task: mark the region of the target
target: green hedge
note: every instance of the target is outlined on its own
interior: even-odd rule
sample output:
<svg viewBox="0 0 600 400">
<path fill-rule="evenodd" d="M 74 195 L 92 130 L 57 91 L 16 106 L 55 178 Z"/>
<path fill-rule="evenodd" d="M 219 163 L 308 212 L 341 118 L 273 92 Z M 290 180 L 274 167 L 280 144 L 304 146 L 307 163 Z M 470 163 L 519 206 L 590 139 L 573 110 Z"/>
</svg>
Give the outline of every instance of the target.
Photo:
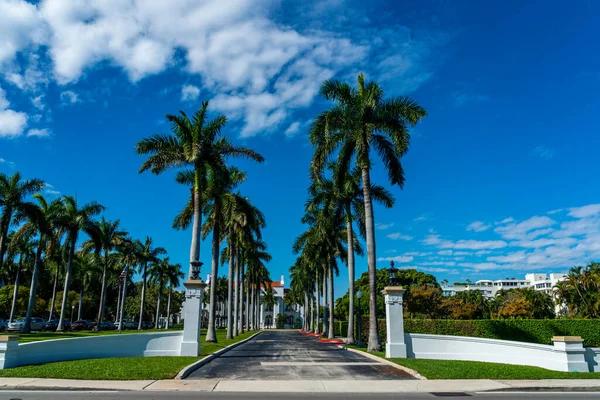
<svg viewBox="0 0 600 400">
<path fill-rule="evenodd" d="M 438 320 L 404 319 L 405 332 L 431 334 L 478 337 L 545 344 L 552 344 L 551 337 L 556 336 L 581 336 L 584 340 L 584 347 L 600 347 L 600 319 L 552 319 L 536 320 L 532 319 L 514 320 Z M 386 337 L 385 319 L 378 320 L 378 324 L 381 343 L 385 343 Z M 369 325 L 368 318 L 362 318 L 362 329 L 363 341 L 367 342 Z M 340 328 L 345 325 L 341 321 Z"/>
</svg>

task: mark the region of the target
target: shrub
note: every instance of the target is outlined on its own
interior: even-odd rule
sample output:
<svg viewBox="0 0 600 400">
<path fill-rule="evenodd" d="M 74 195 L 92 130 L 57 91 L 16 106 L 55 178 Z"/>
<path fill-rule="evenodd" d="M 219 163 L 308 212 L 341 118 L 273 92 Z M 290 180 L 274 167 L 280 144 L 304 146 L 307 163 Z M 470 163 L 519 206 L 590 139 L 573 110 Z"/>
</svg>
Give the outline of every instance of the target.
<svg viewBox="0 0 600 400">
<path fill-rule="evenodd" d="M 552 336 L 581 336 L 584 340 L 584 347 L 600 347 L 600 320 L 596 319 L 538 319 L 506 320 L 448 320 L 404 319 L 404 326 L 405 332 L 410 333 L 437 334 L 441 335 L 466 336 L 517 341 L 544 344 L 552 344 Z M 381 343 L 385 343 L 386 337 L 386 330 L 385 319 L 380 319 L 378 325 Z M 365 343 L 368 339 L 369 328 L 368 317 L 362 319 L 362 336 Z"/>
</svg>

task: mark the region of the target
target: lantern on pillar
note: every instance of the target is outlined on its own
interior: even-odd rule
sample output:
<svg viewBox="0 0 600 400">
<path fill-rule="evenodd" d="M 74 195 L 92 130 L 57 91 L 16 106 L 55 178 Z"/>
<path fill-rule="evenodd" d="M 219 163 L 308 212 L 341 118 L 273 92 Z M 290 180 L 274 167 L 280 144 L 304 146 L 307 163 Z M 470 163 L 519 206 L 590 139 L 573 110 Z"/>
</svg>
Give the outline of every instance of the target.
<svg viewBox="0 0 600 400">
<path fill-rule="evenodd" d="M 394 267 L 394 261 L 390 261 L 390 267 L 387 269 L 388 273 L 388 285 L 391 286 L 400 286 L 400 281 L 398 277 L 398 269 Z"/>
<path fill-rule="evenodd" d="M 189 279 L 190 280 L 201 280 L 200 275 L 200 269 L 203 264 L 203 262 L 199 261 L 192 261 L 190 262 L 191 268 L 191 273 Z"/>
</svg>

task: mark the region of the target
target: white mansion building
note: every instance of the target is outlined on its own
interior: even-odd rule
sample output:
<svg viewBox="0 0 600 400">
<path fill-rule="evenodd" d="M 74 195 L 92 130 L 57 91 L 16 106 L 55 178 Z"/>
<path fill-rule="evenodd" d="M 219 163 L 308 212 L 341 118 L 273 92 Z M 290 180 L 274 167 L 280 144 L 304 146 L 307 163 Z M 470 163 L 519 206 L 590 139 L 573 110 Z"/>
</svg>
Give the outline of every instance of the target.
<svg viewBox="0 0 600 400">
<path fill-rule="evenodd" d="M 539 291 L 552 295 L 552 288 L 559 282 L 565 279 L 568 274 L 562 274 L 552 273 L 548 275 L 539 273 L 530 273 L 526 275 L 524 280 L 520 280 L 515 278 L 511 278 L 498 280 L 479 280 L 473 284 L 442 286 L 443 295 L 450 296 L 454 295 L 459 292 L 475 290 L 480 291 L 482 295 L 488 298 L 494 298 L 499 290 L 505 290 L 519 288 L 533 288 Z"/>
</svg>

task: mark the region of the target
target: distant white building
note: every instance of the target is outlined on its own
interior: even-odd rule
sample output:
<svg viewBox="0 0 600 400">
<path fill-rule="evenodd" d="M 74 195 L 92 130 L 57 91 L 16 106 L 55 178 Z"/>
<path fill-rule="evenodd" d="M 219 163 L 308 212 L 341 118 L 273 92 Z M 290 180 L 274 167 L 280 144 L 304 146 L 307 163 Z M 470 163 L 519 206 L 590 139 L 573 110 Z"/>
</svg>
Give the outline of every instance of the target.
<svg viewBox="0 0 600 400">
<path fill-rule="evenodd" d="M 465 285 L 452 285 L 442 286 L 443 295 L 450 296 L 455 295 L 460 292 L 475 290 L 481 292 L 482 295 L 488 298 L 494 298 L 499 290 L 506 290 L 520 288 L 533 288 L 538 291 L 551 295 L 554 286 L 559 282 L 565 279 L 567 274 L 560 274 L 553 273 L 548 275 L 539 273 L 530 273 L 526 275 L 524 280 L 513 278 L 497 280 L 479 280 L 473 284 Z"/>
<path fill-rule="evenodd" d="M 264 302 L 262 298 L 265 294 L 267 287 L 262 284 L 261 291 L 260 318 L 259 319 L 261 328 L 275 328 L 278 315 L 285 315 L 285 321 L 284 328 L 294 328 L 302 325 L 303 314 L 303 308 L 296 305 L 292 307 L 288 306 L 284 301 L 286 293 L 290 290 L 285 288 L 285 284 L 284 275 L 281 275 L 280 281 L 271 282 L 270 287 L 273 291 L 275 299 L 275 303 L 273 307 L 267 306 Z"/>
</svg>

